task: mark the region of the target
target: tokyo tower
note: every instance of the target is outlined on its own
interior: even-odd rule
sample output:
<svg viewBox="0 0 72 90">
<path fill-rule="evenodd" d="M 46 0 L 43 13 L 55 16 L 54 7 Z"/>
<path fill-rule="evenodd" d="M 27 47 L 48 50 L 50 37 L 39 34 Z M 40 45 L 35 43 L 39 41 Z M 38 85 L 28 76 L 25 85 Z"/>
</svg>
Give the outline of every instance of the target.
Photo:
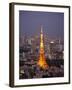
<svg viewBox="0 0 72 90">
<path fill-rule="evenodd" d="M 39 59 L 37 63 L 37 65 L 43 69 L 47 69 L 48 67 L 48 65 L 45 58 L 44 49 L 44 48 L 43 35 L 43 29 L 41 25 L 41 27 L 40 40 L 40 52 Z"/>
</svg>

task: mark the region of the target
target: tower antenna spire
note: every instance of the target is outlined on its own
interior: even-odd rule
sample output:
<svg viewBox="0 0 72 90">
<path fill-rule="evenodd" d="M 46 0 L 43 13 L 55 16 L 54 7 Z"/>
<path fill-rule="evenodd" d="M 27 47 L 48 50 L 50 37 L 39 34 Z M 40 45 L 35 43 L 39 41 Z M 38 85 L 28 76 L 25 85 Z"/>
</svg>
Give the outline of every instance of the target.
<svg viewBox="0 0 72 90">
<path fill-rule="evenodd" d="M 43 33 L 43 26 L 41 24 L 41 33 Z"/>
</svg>

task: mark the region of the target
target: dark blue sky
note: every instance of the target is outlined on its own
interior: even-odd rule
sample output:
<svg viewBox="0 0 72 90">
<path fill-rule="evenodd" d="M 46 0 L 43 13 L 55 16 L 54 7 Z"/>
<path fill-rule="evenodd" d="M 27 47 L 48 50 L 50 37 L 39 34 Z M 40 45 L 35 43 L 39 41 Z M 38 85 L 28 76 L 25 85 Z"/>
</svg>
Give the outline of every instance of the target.
<svg viewBox="0 0 72 90">
<path fill-rule="evenodd" d="M 44 33 L 48 33 L 49 37 L 62 38 L 63 40 L 64 36 L 64 13 L 50 12 L 45 12 L 31 11 L 20 11 L 19 14 L 19 20 L 20 24 L 19 22 L 20 33 L 21 35 L 25 34 L 30 35 L 28 34 L 33 35 L 34 35 L 38 33 L 40 33 L 40 28 L 42 24 Z"/>
</svg>

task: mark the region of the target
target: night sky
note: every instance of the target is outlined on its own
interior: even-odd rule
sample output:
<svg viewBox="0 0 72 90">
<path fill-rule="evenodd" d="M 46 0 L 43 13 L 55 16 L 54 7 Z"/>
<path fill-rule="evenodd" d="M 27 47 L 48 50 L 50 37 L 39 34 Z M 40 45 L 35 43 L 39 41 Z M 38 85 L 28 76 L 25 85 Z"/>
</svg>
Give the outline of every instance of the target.
<svg viewBox="0 0 72 90">
<path fill-rule="evenodd" d="M 48 33 L 49 37 L 62 38 L 63 40 L 64 36 L 64 13 L 50 12 L 46 12 L 32 11 L 19 11 L 19 20 L 20 24 L 19 22 L 20 35 L 26 34 L 29 35 L 34 35 L 38 33 L 40 33 L 41 24 L 43 27 L 44 34 Z"/>
</svg>

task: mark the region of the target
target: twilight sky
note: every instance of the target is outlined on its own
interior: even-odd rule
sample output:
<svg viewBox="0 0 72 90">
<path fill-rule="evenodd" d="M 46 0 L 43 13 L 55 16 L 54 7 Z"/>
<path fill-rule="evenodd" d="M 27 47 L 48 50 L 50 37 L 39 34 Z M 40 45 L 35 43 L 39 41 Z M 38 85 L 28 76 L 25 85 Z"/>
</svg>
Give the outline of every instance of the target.
<svg viewBox="0 0 72 90">
<path fill-rule="evenodd" d="M 40 33 L 40 29 L 41 25 L 43 26 L 43 30 L 44 34 L 47 33 L 48 33 L 49 37 L 62 38 L 63 40 L 64 36 L 64 14 L 63 13 L 51 12 L 46 12 L 32 11 L 20 11 L 19 14 L 19 20 L 20 24 L 19 22 L 20 35 L 26 34 L 29 35 L 34 35 L 38 33 Z"/>
</svg>

